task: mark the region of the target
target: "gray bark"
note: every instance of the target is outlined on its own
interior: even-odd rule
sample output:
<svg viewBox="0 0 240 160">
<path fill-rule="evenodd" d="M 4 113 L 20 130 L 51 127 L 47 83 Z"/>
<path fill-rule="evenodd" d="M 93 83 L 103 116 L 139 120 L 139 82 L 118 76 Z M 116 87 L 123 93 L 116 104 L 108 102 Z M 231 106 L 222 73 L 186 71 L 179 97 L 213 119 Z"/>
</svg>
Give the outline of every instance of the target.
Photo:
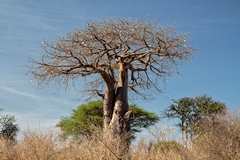
<svg viewBox="0 0 240 160">
<path fill-rule="evenodd" d="M 117 136 L 118 137 L 129 131 L 130 127 L 128 122 L 128 118 L 130 118 L 130 116 L 126 116 L 124 115 L 128 112 L 128 71 L 127 67 L 124 66 L 124 63 L 120 62 L 119 61 L 119 66 L 118 71 L 119 69 L 119 74 L 117 86 L 117 90 L 115 96 L 115 101 L 114 108 L 111 121 L 109 125 L 110 132 L 113 136 Z"/>
<path fill-rule="evenodd" d="M 103 130 L 104 132 L 108 131 L 108 127 L 112 118 L 114 103 L 115 90 L 114 87 L 107 87 L 105 91 L 104 97 L 103 100 L 103 116 L 104 114 L 103 121 Z"/>
</svg>

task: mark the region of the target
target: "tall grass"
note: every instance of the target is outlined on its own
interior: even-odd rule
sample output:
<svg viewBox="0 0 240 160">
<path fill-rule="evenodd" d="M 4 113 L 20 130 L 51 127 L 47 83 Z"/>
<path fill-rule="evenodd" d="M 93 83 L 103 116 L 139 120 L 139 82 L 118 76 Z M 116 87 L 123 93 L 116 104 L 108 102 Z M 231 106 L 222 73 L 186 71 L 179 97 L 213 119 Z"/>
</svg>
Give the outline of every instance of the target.
<svg viewBox="0 0 240 160">
<path fill-rule="evenodd" d="M 230 113 L 225 116 L 217 117 L 213 120 L 207 119 L 203 122 L 202 134 L 196 137 L 191 148 L 186 148 L 182 145 L 180 139 L 182 138 L 177 139 L 172 136 L 174 131 L 171 127 L 163 128 L 156 127 L 150 131 L 152 139 L 141 138 L 134 143 L 125 154 L 120 156 L 117 154 L 121 143 L 119 140 L 109 138 L 108 134 L 103 134 L 100 129 L 95 129 L 90 137 L 75 141 L 59 141 L 60 137 L 57 132 L 51 131 L 44 133 L 38 130 L 36 131 L 29 131 L 23 132 L 22 138 L 16 142 L 10 142 L 0 138 L 0 159 L 3 160 L 76 160 L 103 160 L 120 159 L 143 160 L 194 160 L 207 159 L 209 160 L 240 159 L 240 113 L 238 112 L 234 114 Z"/>
<path fill-rule="evenodd" d="M 224 116 L 216 116 L 213 118 L 206 119 L 203 123 L 202 133 L 197 137 L 195 138 L 193 147 L 195 152 L 197 152 L 201 158 L 202 159 L 217 160 L 215 159 L 222 160 L 236 160 L 240 159 L 240 111 L 235 111 L 237 112 L 228 112 L 228 114 Z"/>
</svg>

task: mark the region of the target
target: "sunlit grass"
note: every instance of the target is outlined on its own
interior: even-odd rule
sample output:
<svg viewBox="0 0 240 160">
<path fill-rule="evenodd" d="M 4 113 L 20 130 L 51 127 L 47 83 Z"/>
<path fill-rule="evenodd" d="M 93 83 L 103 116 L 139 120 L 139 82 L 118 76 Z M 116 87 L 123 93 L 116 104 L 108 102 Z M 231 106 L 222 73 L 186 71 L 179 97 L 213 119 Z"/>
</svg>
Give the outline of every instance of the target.
<svg viewBox="0 0 240 160">
<path fill-rule="evenodd" d="M 226 159 L 240 159 L 240 115 L 239 111 L 234 113 L 228 113 L 227 115 L 220 117 L 216 117 L 214 122 L 207 120 L 203 123 L 203 130 L 201 135 L 195 138 L 191 147 L 186 148 L 181 141 L 181 138 L 178 139 L 173 136 L 174 132 L 171 127 L 155 127 L 150 132 L 152 139 L 145 138 L 147 137 L 140 138 L 130 146 L 129 151 L 120 156 L 116 153 L 121 149 L 121 142 L 116 139 L 110 139 L 108 135 L 101 132 L 101 129 L 94 128 L 93 133 L 90 137 L 75 141 L 70 140 L 66 141 L 61 141 L 59 137 L 60 134 L 56 131 L 42 132 L 40 130 L 34 131 L 29 130 L 22 133 L 22 138 L 13 143 L 0 138 L 0 157 L 4 160 L 46 160 L 62 160 L 90 159 L 88 160 L 97 159 L 103 160 L 112 159 L 120 159 L 143 160 L 149 159 L 154 160 L 194 160 L 207 159 L 212 160 L 219 159 L 217 160 Z"/>
</svg>

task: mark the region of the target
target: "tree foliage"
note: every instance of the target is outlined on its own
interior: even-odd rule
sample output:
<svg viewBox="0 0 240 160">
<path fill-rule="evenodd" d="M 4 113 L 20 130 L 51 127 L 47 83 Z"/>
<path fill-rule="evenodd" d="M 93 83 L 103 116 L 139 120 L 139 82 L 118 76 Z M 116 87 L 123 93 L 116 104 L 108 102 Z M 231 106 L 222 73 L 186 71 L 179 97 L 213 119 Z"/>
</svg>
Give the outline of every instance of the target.
<svg viewBox="0 0 240 160">
<path fill-rule="evenodd" d="M 193 137 L 199 130 L 201 121 L 206 117 L 214 117 L 215 114 L 221 114 L 225 113 L 226 109 L 226 105 L 223 103 L 216 101 L 215 101 L 210 97 L 206 95 L 201 95 L 203 96 L 198 96 L 194 98 L 185 97 L 178 100 L 173 100 L 174 104 L 170 105 L 164 112 L 164 117 L 172 118 L 176 118 L 180 120 L 180 122 L 176 125 L 179 126 L 182 132 L 182 134 L 185 133 L 186 139 L 193 138 Z"/>
<path fill-rule="evenodd" d="M 11 115 L 7 114 L 3 115 L 1 115 L 0 118 L 0 137 L 1 137 L 7 140 L 15 140 L 18 132 L 19 130 L 18 125 L 15 123 L 16 121 L 15 117 Z"/>
<path fill-rule="evenodd" d="M 102 127 L 103 117 L 103 104 L 102 100 L 95 100 L 97 101 L 92 101 L 86 104 L 83 104 L 77 107 L 77 109 L 73 109 L 72 112 L 71 116 L 63 117 L 61 119 L 57 125 L 56 126 L 60 128 L 62 132 L 62 138 L 64 139 L 68 137 L 72 137 L 75 139 L 82 137 L 91 135 L 91 126 L 93 125 L 96 127 Z M 159 120 L 159 116 L 152 112 L 149 112 L 141 108 L 136 105 L 130 105 L 129 108 L 133 111 L 133 115 L 130 119 L 131 131 L 134 137 L 134 133 L 141 132 L 142 128 L 147 128 L 153 125 Z"/>
</svg>

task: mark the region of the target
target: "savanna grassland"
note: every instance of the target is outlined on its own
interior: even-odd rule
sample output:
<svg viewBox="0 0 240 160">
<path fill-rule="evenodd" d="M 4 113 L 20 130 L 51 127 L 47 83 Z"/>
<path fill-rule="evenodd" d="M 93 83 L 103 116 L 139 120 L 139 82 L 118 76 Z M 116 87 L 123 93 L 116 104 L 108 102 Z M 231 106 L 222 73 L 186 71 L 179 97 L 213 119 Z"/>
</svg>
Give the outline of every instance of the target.
<svg viewBox="0 0 240 160">
<path fill-rule="evenodd" d="M 198 160 L 202 159 L 215 160 L 235 160 L 240 159 L 240 111 L 229 112 L 225 115 L 217 116 L 213 119 L 205 119 L 202 123 L 201 133 L 190 142 L 188 147 L 184 146 L 181 138 L 177 139 L 172 136 L 174 131 L 167 128 L 163 129 L 156 127 L 149 131 L 152 138 L 150 139 L 146 137 L 139 138 L 131 145 L 126 153 L 120 157 L 116 154 L 119 147 L 115 147 L 120 143 L 118 140 L 110 140 L 107 135 L 102 133 L 100 129 L 95 129 L 90 137 L 79 140 L 74 140 L 60 141 L 58 132 L 51 131 L 43 133 L 42 131 L 26 131 L 22 133 L 22 138 L 14 142 L 12 141 L 7 141 L 3 139 L 0 140 L 0 159 L 5 160 L 59 160 L 66 159 L 70 160 L 91 159 L 99 159 L 103 160 L 112 159 L 122 159 L 143 160 L 147 159 L 156 160 Z"/>
</svg>

